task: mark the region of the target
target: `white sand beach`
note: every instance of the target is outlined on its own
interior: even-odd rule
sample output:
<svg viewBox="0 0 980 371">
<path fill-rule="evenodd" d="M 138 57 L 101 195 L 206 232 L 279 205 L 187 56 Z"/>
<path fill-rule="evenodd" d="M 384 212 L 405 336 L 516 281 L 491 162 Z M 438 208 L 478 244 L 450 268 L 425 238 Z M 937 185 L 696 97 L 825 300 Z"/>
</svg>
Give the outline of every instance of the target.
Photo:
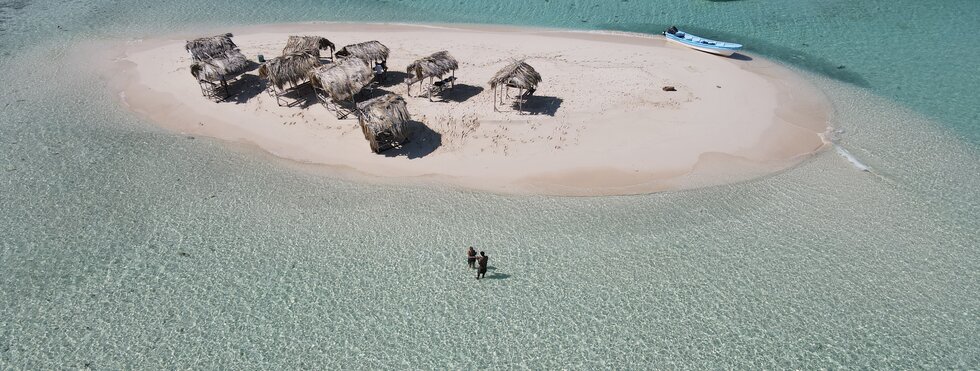
<svg viewBox="0 0 980 371">
<path fill-rule="evenodd" d="M 189 70 L 190 56 L 184 49 L 185 40 L 215 33 L 194 33 L 115 43 L 111 52 L 100 52 L 95 58 L 111 89 L 128 107 L 150 121 L 177 132 L 251 144 L 278 157 L 357 174 L 366 181 L 415 182 L 442 182 L 473 189 L 502 193 L 586 196 L 649 193 L 742 181 L 787 169 L 827 146 L 824 137 L 832 110 L 823 93 L 785 67 L 755 56 L 742 54 L 725 58 L 667 44 L 662 37 L 477 26 L 428 26 L 365 24 L 289 24 L 229 29 L 242 52 L 251 59 L 278 57 L 289 35 L 320 35 L 340 46 L 375 39 L 391 48 L 388 79 L 381 89 L 403 95 L 417 127 L 406 146 L 379 154 L 372 153 L 354 116 L 341 120 L 314 100 L 292 107 L 282 107 L 263 90 L 263 82 L 252 70 L 230 86 L 235 96 L 219 104 L 204 98 Z M 455 88 L 433 100 L 406 95 L 404 67 L 418 58 L 446 49 L 460 62 Z M 488 79 L 512 58 L 523 58 L 544 77 L 523 115 L 507 105 L 495 113 Z M 677 91 L 664 91 L 663 86 L 674 86 Z"/>
</svg>

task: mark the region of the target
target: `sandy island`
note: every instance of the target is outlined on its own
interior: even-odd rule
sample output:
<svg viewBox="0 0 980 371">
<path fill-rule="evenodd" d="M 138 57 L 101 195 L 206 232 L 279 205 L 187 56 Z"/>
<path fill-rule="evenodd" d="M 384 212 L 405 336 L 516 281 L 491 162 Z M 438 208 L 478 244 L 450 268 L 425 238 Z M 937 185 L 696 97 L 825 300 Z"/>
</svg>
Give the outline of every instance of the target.
<svg viewBox="0 0 980 371">
<path fill-rule="evenodd" d="M 423 125 L 405 147 L 380 154 L 372 153 L 355 119 L 340 120 L 313 100 L 309 106 L 281 107 L 262 90 L 262 82 L 252 70 L 231 87 L 241 93 L 220 104 L 204 98 L 189 71 L 191 60 L 184 48 L 185 40 L 214 33 L 199 33 L 115 43 L 110 54 L 101 53 L 105 78 L 126 106 L 149 120 L 177 132 L 250 143 L 279 157 L 347 172 L 352 170 L 369 180 L 447 183 L 490 192 L 559 195 L 614 195 L 647 193 L 743 181 L 786 169 L 827 146 L 823 137 L 832 108 L 820 91 L 788 69 L 755 56 L 720 57 L 672 45 L 655 36 L 494 27 L 357 24 L 291 24 L 229 29 L 242 52 L 251 59 L 278 57 L 289 35 L 316 35 L 328 38 L 338 46 L 376 39 L 391 48 L 389 83 L 382 89 L 404 95 L 413 118 Z M 528 107 L 532 114 L 522 116 L 509 107 L 495 113 L 487 80 L 512 58 L 525 58 L 544 78 Z M 414 60 L 441 50 L 449 50 L 460 62 L 456 89 L 434 101 L 405 95 L 404 68 Z M 663 91 L 663 86 L 674 86 L 676 91 Z"/>
</svg>

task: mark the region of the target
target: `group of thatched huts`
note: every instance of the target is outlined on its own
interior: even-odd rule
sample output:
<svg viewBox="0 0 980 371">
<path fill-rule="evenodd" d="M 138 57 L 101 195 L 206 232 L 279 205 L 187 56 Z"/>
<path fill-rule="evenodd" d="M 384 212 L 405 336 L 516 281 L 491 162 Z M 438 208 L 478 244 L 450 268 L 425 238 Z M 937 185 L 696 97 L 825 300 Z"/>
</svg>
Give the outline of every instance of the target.
<svg viewBox="0 0 980 371">
<path fill-rule="evenodd" d="M 279 105 L 291 106 L 296 103 L 301 90 L 309 86 L 319 102 L 342 119 L 352 114 L 357 116 L 365 138 L 374 152 L 378 153 L 405 143 L 410 138 L 406 125 L 410 120 L 406 102 L 400 95 L 389 93 L 358 103 L 356 98 L 362 90 L 370 88 L 376 77 L 385 70 L 390 49 L 376 40 L 348 45 L 337 50 L 332 42 L 320 36 L 289 36 L 281 55 L 263 62 L 258 69 L 258 75 L 266 81 L 266 92 L 275 98 Z M 185 48 L 192 56 L 191 72 L 200 85 L 204 96 L 217 101 L 223 100 L 230 96 L 228 82 L 252 68 L 252 64 L 239 50 L 229 33 L 187 41 Z M 413 84 L 423 85 L 428 78 L 428 89 L 419 93 L 432 99 L 432 95 L 455 86 L 455 72 L 459 67 L 459 62 L 446 51 L 440 51 L 414 61 L 405 69 L 409 76 L 405 82 L 410 97 Z M 495 74 L 489 82 L 494 94 L 494 109 L 497 110 L 498 95 L 512 88 L 518 89 L 517 106 L 522 111 L 522 102 L 534 92 L 542 76 L 522 60 L 515 60 Z M 328 58 L 323 58 L 321 51 L 327 51 Z"/>
</svg>

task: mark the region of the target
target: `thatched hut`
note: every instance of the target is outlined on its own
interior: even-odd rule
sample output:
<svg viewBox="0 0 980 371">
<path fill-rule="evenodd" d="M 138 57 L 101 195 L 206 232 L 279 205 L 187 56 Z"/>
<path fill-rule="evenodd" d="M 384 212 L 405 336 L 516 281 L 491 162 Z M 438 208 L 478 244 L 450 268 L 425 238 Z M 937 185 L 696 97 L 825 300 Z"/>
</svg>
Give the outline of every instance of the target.
<svg viewBox="0 0 980 371">
<path fill-rule="evenodd" d="M 356 108 L 355 95 L 371 83 L 373 76 L 372 70 L 363 60 L 356 58 L 347 58 L 334 63 L 321 66 L 313 69 L 309 74 L 309 79 L 319 100 L 329 109 L 337 112 L 338 118 L 345 117 Z M 350 105 L 345 109 L 349 100 Z"/>
<path fill-rule="evenodd" d="M 236 76 L 246 71 L 250 64 L 247 59 L 238 49 L 225 51 L 216 57 L 192 63 L 191 68 L 191 72 L 194 77 L 200 80 L 207 81 L 218 81 Z"/>
<path fill-rule="evenodd" d="M 327 39 L 319 36 L 289 36 L 286 45 L 283 50 L 282 55 L 286 55 L 301 52 L 308 52 L 319 58 L 321 50 L 329 50 L 331 58 L 335 49 L 335 45 Z"/>
<path fill-rule="evenodd" d="M 286 86 L 290 85 L 294 88 L 300 87 L 305 84 L 308 78 L 309 72 L 321 65 L 319 58 L 308 52 L 298 52 L 274 58 L 267 61 L 261 65 L 258 71 L 260 77 L 265 78 L 268 82 L 267 92 L 276 98 L 279 105 L 282 105 L 281 98 L 287 93 Z"/>
<path fill-rule="evenodd" d="M 389 48 L 377 41 L 369 41 L 356 44 L 347 45 L 336 52 L 335 55 L 341 58 L 358 58 L 368 63 L 372 63 L 377 62 L 386 63 L 389 55 Z"/>
<path fill-rule="evenodd" d="M 219 101 L 231 96 L 228 90 L 227 80 L 235 77 L 247 71 L 252 64 L 240 51 L 236 49 L 228 50 L 213 58 L 197 61 L 191 64 L 190 69 L 191 74 L 196 78 L 202 90 L 202 94 L 206 97 Z"/>
<path fill-rule="evenodd" d="M 366 140 L 368 141 L 373 152 L 378 153 L 398 146 L 408 141 L 408 129 L 406 125 L 410 118 L 405 100 L 397 94 L 391 93 L 368 100 L 358 105 L 359 111 L 359 123 Z"/>
<path fill-rule="evenodd" d="M 531 66 L 523 60 L 513 60 L 511 63 L 500 70 L 490 79 L 489 84 L 494 91 L 494 109 L 497 110 L 497 103 L 498 87 L 504 87 L 508 93 L 510 88 L 516 88 L 520 91 L 517 97 L 519 111 L 522 111 L 522 107 L 523 101 L 532 95 L 536 90 L 537 86 L 542 80 L 540 74 Z"/>
<path fill-rule="evenodd" d="M 187 41 L 184 48 L 189 52 L 194 60 L 203 60 L 212 58 L 220 55 L 226 51 L 236 49 L 237 45 L 230 39 L 234 36 L 231 33 L 199 38 Z"/>
<path fill-rule="evenodd" d="M 444 89 L 447 83 L 454 86 L 455 76 L 455 71 L 459 65 L 457 60 L 446 51 L 440 51 L 428 56 L 417 60 L 410 64 L 406 69 L 407 73 L 411 76 L 406 80 L 409 96 L 411 85 L 416 82 L 422 82 L 426 78 L 430 78 L 430 84 L 438 90 Z M 442 77 L 447 73 L 452 74 L 450 78 L 443 80 Z M 431 101 L 432 89 L 430 89 L 428 96 Z M 437 83 L 433 81 L 436 78 L 441 80 Z"/>
</svg>

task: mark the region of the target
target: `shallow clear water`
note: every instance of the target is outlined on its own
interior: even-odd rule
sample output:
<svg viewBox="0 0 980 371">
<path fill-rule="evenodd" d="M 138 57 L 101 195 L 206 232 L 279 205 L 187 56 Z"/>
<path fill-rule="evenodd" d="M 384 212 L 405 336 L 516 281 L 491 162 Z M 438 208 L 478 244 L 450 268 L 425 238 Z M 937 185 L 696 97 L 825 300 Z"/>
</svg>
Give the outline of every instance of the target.
<svg viewBox="0 0 980 371">
<path fill-rule="evenodd" d="M 468 368 L 481 367 L 586 368 L 762 368 L 868 367 L 879 368 L 977 368 L 980 363 L 980 237 L 980 158 L 975 65 L 969 60 L 978 53 L 975 25 L 980 3 L 973 1 L 918 2 L 764 1 L 570 1 L 530 2 L 359 1 L 209 2 L 56 2 L 0 0 L 0 108 L 0 368 Z M 158 129 L 121 110 L 86 70 L 73 64 L 73 47 L 90 38 L 136 37 L 191 28 L 308 20 L 358 20 L 503 23 L 653 32 L 672 22 L 711 36 L 745 40 L 752 50 L 800 68 L 833 99 L 837 112 L 834 125 L 846 129 L 840 143 L 876 171 L 861 173 L 831 150 L 794 169 L 752 182 L 699 190 L 631 197 L 569 198 L 500 196 L 452 189 L 367 185 L 336 180 L 283 167 L 274 159 L 204 138 L 190 139 Z M 459 257 L 467 243 L 489 250 L 493 279 L 476 282 Z M 949 30 L 963 32 L 963 44 L 937 40 Z"/>
</svg>

